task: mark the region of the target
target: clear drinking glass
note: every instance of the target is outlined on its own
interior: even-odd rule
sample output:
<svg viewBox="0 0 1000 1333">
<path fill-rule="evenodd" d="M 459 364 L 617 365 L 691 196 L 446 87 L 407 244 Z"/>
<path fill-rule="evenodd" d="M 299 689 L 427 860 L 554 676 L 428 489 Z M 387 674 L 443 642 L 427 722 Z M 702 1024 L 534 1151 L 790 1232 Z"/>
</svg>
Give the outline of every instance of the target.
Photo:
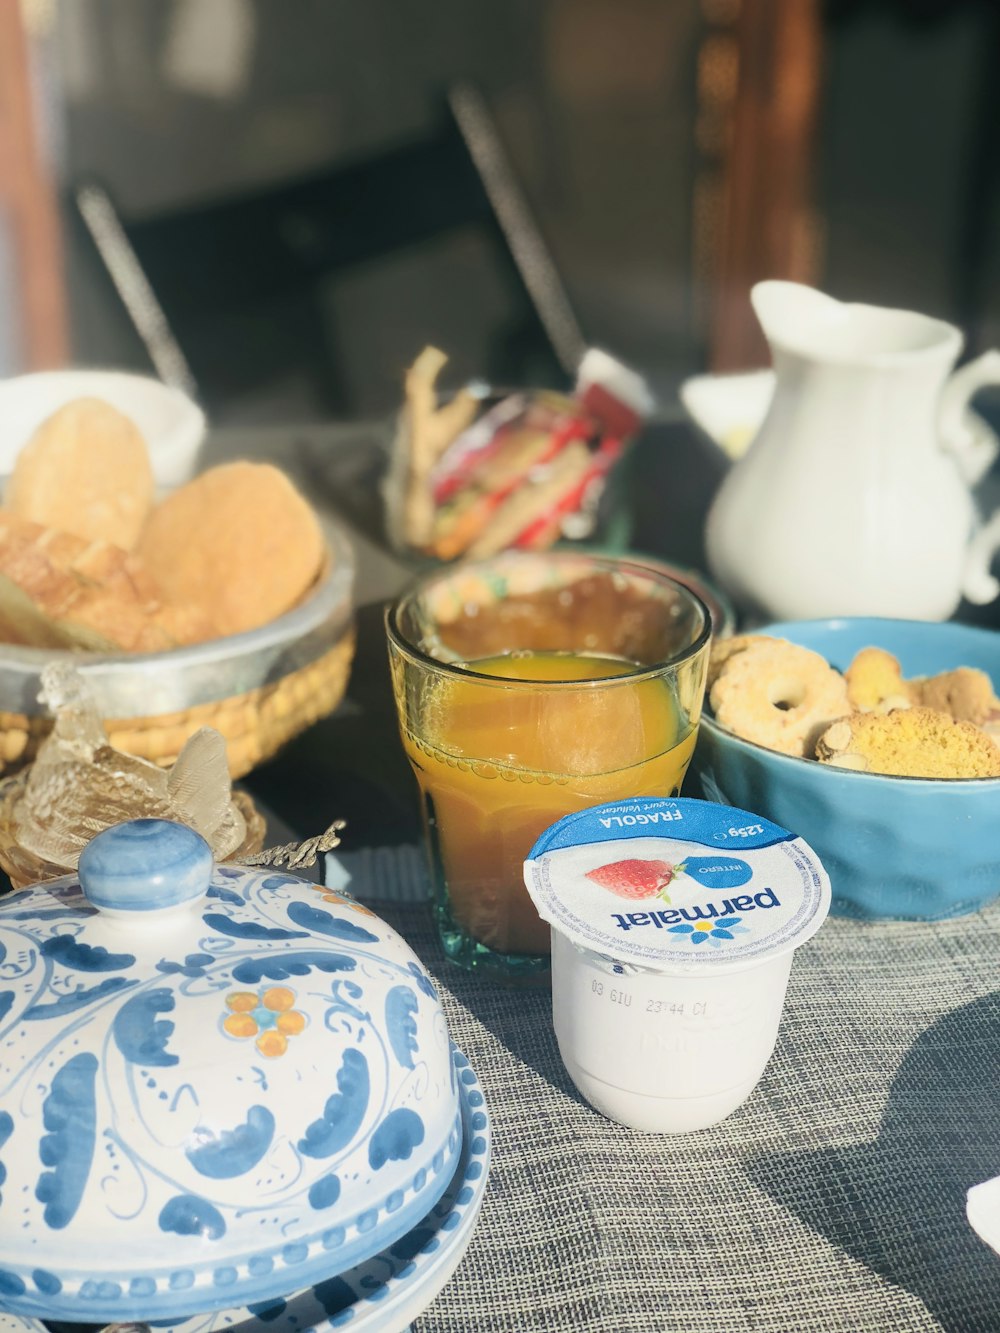
<svg viewBox="0 0 1000 1333">
<path fill-rule="evenodd" d="M 549 927 L 539 919 L 524 886 L 522 865 L 539 834 L 566 813 L 612 800 L 678 793 L 694 748 L 703 699 L 710 632 L 709 612 L 694 592 L 659 571 L 623 560 L 569 552 L 506 553 L 486 561 L 456 565 L 423 577 L 388 609 L 386 618 L 391 670 L 402 741 L 420 787 L 439 931 L 446 954 L 458 964 L 511 979 L 545 974 L 549 961 Z"/>
</svg>

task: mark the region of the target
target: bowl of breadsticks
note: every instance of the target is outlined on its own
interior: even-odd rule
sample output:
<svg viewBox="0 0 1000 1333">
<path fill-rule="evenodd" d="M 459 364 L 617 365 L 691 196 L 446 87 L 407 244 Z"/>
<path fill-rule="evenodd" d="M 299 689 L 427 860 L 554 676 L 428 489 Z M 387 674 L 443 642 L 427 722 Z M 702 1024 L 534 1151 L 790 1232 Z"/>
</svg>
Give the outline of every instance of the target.
<svg viewBox="0 0 1000 1333">
<path fill-rule="evenodd" d="M 318 718 L 332 711 L 344 693 L 353 652 L 353 556 L 343 532 L 323 522 L 285 474 L 270 464 L 239 461 L 218 465 L 182 480 L 189 467 L 147 439 L 132 418 L 104 398 L 89 396 L 62 401 L 10 454 L 0 509 L 0 773 L 9 773 L 31 761 L 52 720 L 39 699 L 42 669 L 64 656 L 84 675 L 113 747 L 164 766 L 172 765 L 188 737 L 205 725 L 224 735 L 232 777 L 244 775 Z"/>
<path fill-rule="evenodd" d="M 707 798 L 753 811 L 800 834 L 814 847 L 830 874 L 835 913 L 863 918 L 940 919 L 976 911 L 1000 894 L 1000 663 L 1000 633 L 967 625 L 870 618 L 775 623 L 755 632 L 716 642 L 693 770 Z"/>
</svg>

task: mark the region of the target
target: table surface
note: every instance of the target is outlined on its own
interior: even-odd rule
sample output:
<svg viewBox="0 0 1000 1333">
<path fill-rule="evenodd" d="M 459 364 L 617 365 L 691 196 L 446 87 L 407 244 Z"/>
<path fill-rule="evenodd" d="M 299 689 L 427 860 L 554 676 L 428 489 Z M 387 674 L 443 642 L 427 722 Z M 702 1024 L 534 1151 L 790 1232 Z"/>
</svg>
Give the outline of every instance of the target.
<svg viewBox="0 0 1000 1333">
<path fill-rule="evenodd" d="M 715 1128 L 680 1137 L 637 1133 L 609 1122 L 580 1100 L 563 1069 L 551 1026 L 549 992 L 514 992 L 458 970 L 441 956 L 426 907 L 368 900 L 370 905 L 398 929 L 437 978 L 450 1031 L 480 1077 L 493 1123 L 493 1163 L 480 1222 L 461 1268 L 414 1327 L 415 1333 L 504 1333 L 571 1329 L 605 1333 L 941 1333 L 986 1333 L 1000 1328 L 1000 1259 L 973 1234 L 964 1215 L 967 1188 L 1000 1173 L 1000 1003 L 995 987 L 1000 946 L 1000 907 L 953 922 L 870 924 L 832 918 L 795 959 L 778 1045 L 761 1083 L 743 1107 Z"/>
<path fill-rule="evenodd" d="M 384 602 L 413 576 L 414 566 L 388 551 L 381 530 L 378 477 L 385 446 L 384 428 L 360 426 L 333 430 L 226 432 L 210 438 L 206 462 L 238 455 L 273 458 L 287 468 L 318 504 L 346 525 L 357 556 L 358 651 L 344 704 L 246 781 L 254 796 L 299 834 L 308 837 L 339 816 L 347 820 L 342 851 L 356 864 L 377 847 L 382 871 L 366 891 L 438 978 L 452 1035 L 480 1075 L 492 1115 L 495 1157 L 480 1224 L 458 1273 L 415 1326 L 417 1333 L 568 1329 L 612 1333 L 915 1330 L 979 1333 L 1000 1329 L 1000 1261 L 971 1231 L 965 1217 L 965 1191 L 1000 1171 L 1000 904 L 974 916 L 939 924 L 869 924 L 833 919 L 796 958 L 778 1048 L 752 1099 L 721 1126 L 689 1136 L 647 1136 L 613 1125 L 579 1100 L 563 1069 L 551 1029 L 549 991 L 514 992 L 454 968 L 438 949 L 427 902 L 379 902 L 395 861 L 413 867 L 420 836 L 416 790 L 397 735 L 382 624 Z M 633 549 L 703 570 L 703 520 L 727 461 L 678 421 L 662 421 L 639 442 L 628 475 Z M 964 610 L 968 618 L 996 626 L 996 612 Z"/>
<path fill-rule="evenodd" d="M 386 428 L 364 426 L 216 432 L 206 444 L 204 464 L 238 456 L 276 461 L 348 532 L 356 553 L 358 646 L 347 693 L 341 707 L 248 777 L 245 784 L 272 817 L 278 841 L 317 834 L 337 816 L 346 820 L 341 864 L 377 868 L 361 894 L 403 934 L 438 981 L 451 1033 L 481 1078 L 493 1122 L 493 1164 L 480 1222 L 457 1274 L 414 1326 L 415 1333 L 479 1333 L 570 1329 L 609 1333 L 817 1333 L 909 1330 L 982 1333 L 1000 1329 L 1000 1260 L 972 1233 L 965 1218 L 965 1191 L 1000 1171 L 1000 904 L 973 916 L 937 924 L 869 924 L 833 919 L 796 957 L 778 1046 L 759 1087 L 740 1110 L 714 1129 L 687 1136 L 647 1136 L 610 1123 L 580 1100 L 563 1070 L 552 1030 L 548 989 L 517 992 L 462 972 L 442 958 L 422 891 L 418 797 L 396 730 L 382 620 L 384 603 L 414 575 L 414 565 L 389 551 L 382 536 L 378 487 Z M 647 432 L 633 453 L 627 475 L 633 550 L 703 569 L 702 525 L 726 458 L 678 421 L 663 420 Z M 997 628 L 995 608 L 967 615 Z"/>
<path fill-rule="evenodd" d="M 690 1136 L 651 1137 L 613 1125 L 581 1102 L 564 1072 L 551 1030 L 549 991 L 514 992 L 458 970 L 440 955 L 426 902 L 378 902 L 394 858 L 412 868 L 420 835 L 416 790 L 396 730 L 382 625 L 383 603 L 413 576 L 413 565 L 388 552 L 381 529 L 378 481 L 385 429 L 361 426 L 331 431 L 225 433 L 210 440 L 209 459 L 239 455 L 277 458 L 350 531 L 358 560 L 358 648 L 347 696 L 336 714 L 302 736 L 247 781 L 257 798 L 303 836 L 316 833 L 334 817 L 345 817 L 344 860 L 363 861 L 366 849 L 384 848 L 372 902 L 404 935 L 438 979 L 452 1035 L 480 1075 L 492 1114 L 495 1158 L 480 1224 L 460 1270 L 414 1328 L 420 1333 L 568 1329 L 623 1333 L 648 1329 L 698 1333 L 785 1330 L 945 1330 L 952 1333 L 1000 1331 L 1000 1262 L 966 1224 L 965 1190 L 1000 1172 L 1000 906 L 961 920 L 935 924 L 868 924 L 832 919 L 796 959 L 778 1046 L 761 1084 L 745 1106 L 719 1127 Z M 627 478 L 633 549 L 702 570 L 704 516 L 728 462 L 678 421 L 664 420 L 647 433 L 633 454 Z M 962 608 L 966 618 L 997 626 L 996 611 Z"/>
</svg>

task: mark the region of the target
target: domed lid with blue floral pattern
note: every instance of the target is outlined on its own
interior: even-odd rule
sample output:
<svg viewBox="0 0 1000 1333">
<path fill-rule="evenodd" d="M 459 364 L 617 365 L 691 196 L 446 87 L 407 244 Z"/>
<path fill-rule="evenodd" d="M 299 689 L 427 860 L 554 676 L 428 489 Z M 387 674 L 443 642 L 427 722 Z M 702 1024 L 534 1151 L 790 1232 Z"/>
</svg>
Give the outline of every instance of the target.
<svg viewBox="0 0 1000 1333">
<path fill-rule="evenodd" d="M 402 1237 L 433 1206 L 450 1181 L 461 1146 L 459 1107 L 446 1024 L 432 984 L 412 951 L 388 925 L 350 899 L 287 874 L 214 865 L 208 845 L 189 828 L 157 820 L 136 820 L 100 833 L 81 855 L 79 874 L 0 899 L 0 1306 L 14 1314 L 87 1322 L 169 1318 L 282 1296 L 359 1263 Z"/>
</svg>

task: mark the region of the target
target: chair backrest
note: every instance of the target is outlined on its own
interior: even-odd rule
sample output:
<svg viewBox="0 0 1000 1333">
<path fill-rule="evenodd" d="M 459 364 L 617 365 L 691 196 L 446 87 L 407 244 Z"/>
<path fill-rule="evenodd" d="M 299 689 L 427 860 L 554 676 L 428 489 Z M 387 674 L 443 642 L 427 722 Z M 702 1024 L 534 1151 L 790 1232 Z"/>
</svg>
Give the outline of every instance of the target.
<svg viewBox="0 0 1000 1333">
<path fill-rule="evenodd" d="M 477 368 L 484 377 L 517 377 L 521 365 L 537 363 L 552 377 L 574 371 L 583 343 L 554 266 L 509 169 L 481 100 L 471 89 L 455 89 L 434 133 L 370 157 L 267 189 L 148 218 L 124 217 L 98 182 L 78 181 L 75 202 L 160 374 L 197 391 L 210 410 L 269 376 L 301 371 L 313 382 L 325 407 L 340 414 L 352 412 L 350 385 L 343 382 L 336 349 L 351 332 L 333 327 L 322 296 L 339 282 L 401 253 L 414 254 L 442 238 L 473 231 L 487 238 L 492 259 L 511 297 L 516 320 L 497 337 L 493 364 Z"/>
</svg>

